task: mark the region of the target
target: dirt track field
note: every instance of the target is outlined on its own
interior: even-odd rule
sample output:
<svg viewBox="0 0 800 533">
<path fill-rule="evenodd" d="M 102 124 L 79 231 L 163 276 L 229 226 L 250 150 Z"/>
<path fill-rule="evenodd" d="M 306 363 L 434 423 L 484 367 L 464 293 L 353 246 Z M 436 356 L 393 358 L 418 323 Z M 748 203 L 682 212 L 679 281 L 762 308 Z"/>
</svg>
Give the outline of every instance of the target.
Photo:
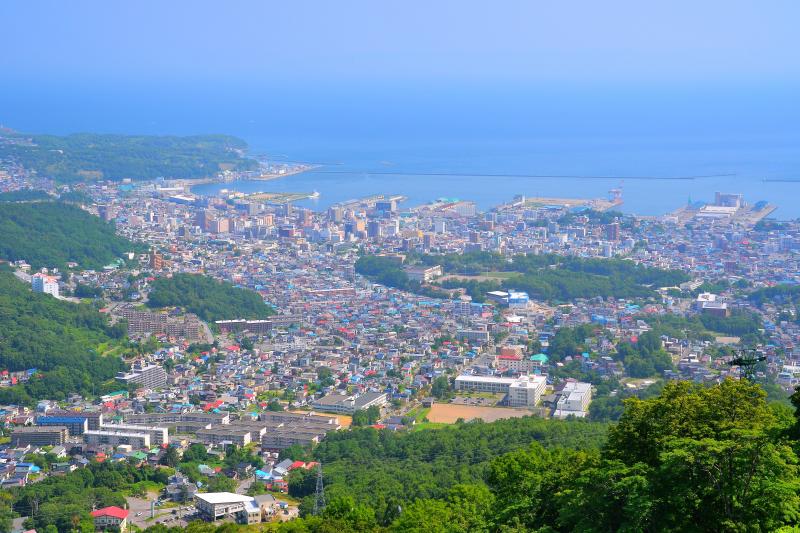
<svg viewBox="0 0 800 533">
<path fill-rule="evenodd" d="M 427 417 L 430 422 L 451 424 L 462 418 L 466 421 L 476 418 L 481 419 L 486 422 L 490 422 L 501 419 L 527 416 L 533 414 L 529 410 L 508 408 L 486 407 L 435 403 L 428 414 Z"/>
<path fill-rule="evenodd" d="M 312 411 L 313 414 L 323 416 L 333 416 L 337 417 L 342 428 L 347 428 L 351 426 L 352 422 L 352 417 L 347 415 L 338 414 L 330 413 L 319 411 Z M 292 409 L 291 413 L 304 414 L 309 414 L 309 411 L 293 410 Z"/>
</svg>

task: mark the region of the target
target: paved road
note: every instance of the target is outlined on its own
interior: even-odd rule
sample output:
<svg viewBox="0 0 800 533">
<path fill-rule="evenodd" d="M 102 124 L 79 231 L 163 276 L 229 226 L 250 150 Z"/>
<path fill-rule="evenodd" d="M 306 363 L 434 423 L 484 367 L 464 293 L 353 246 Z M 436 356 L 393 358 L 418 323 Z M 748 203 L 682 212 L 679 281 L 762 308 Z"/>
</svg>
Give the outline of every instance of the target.
<svg viewBox="0 0 800 533">
<path fill-rule="evenodd" d="M 250 477 L 240 481 L 237 487 L 235 492 L 238 494 L 246 494 L 247 491 L 254 482 L 254 477 Z"/>
<path fill-rule="evenodd" d="M 128 497 L 127 502 L 130 513 L 129 517 L 130 523 L 142 529 L 146 528 L 157 523 L 163 523 L 168 526 L 186 527 L 188 521 L 183 519 L 189 511 L 182 510 L 181 508 L 170 507 L 166 508 L 160 507 L 156 507 L 154 520 L 150 518 L 150 508 L 151 502 L 155 495 L 151 494 L 151 498 L 147 499 Z M 187 504 L 180 507 L 186 507 L 191 504 Z"/>
</svg>

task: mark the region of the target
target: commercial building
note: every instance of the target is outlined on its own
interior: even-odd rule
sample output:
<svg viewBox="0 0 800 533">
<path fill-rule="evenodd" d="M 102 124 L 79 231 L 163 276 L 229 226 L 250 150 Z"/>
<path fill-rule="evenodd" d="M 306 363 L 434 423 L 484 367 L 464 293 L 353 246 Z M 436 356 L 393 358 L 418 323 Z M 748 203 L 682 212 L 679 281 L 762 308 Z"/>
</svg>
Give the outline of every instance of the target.
<svg viewBox="0 0 800 533">
<path fill-rule="evenodd" d="M 153 389 L 165 387 L 167 380 L 167 375 L 165 370 L 161 366 L 152 364 L 146 364 L 141 361 L 137 361 L 132 367 L 130 373 L 120 372 L 116 377 L 116 379 L 127 385 L 134 384 L 144 388 Z"/>
<path fill-rule="evenodd" d="M 59 287 L 57 278 L 43 273 L 37 273 L 32 276 L 31 279 L 32 290 L 35 292 L 49 294 L 55 297 L 59 297 Z"/>
<path fill-rule="evenodd" d="M 19 427 L 14 429 L 11 436 L 11 445 L 16 447 L 35 446 L 58 446 L 64 444 L 69 435 L 67 427 L 63 426 L 35 426 L 31 427 Z"/>
</svg>

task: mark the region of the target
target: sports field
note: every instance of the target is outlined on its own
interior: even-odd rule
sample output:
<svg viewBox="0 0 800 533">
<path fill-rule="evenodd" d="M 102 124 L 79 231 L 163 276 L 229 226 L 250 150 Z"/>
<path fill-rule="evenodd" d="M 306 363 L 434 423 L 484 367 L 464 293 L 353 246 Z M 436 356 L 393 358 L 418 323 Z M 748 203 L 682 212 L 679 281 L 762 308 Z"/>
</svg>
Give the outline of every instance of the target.
<svg viewBox="0 0 800 533">
<path fill-rule="evenodd" d="M 451 424 L 456 422 L 460 417 L 466 421 L 478 418 L 486 422 L 490 422 L 502 419 L 528 416 L 532 414 L 530 410 L 505 408 L 474 406 L 450 404 L 443 404 L 435 403 L 427 415 L 428 421 L 436 423 L 446 423 Z"/>
</svg>

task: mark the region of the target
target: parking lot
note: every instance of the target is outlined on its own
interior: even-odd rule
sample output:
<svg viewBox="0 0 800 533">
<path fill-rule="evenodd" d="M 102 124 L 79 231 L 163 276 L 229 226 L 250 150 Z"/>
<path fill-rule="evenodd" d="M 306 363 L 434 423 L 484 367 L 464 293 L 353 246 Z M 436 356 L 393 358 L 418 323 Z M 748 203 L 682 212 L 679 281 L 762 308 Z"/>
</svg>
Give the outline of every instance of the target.
<svg viewBox="0 0 800 533">
<path fill-rule="evenodd" d="M 151 514 L 150 507 L 152 499 L 146 499 L 130 497 L 127 500 L 130 513 L 129 520 L 131 524 L 143 529 L 155 524 L 162 524 L 175 527 L 184 527 L 191 521 L 197 519 L 195 507 L 190 503 L 180 506 L 174 506 L 166 507 L 162 505 L 156 506 L 155 511 L 155 516 L 151 519 Z"/>
</svg>

